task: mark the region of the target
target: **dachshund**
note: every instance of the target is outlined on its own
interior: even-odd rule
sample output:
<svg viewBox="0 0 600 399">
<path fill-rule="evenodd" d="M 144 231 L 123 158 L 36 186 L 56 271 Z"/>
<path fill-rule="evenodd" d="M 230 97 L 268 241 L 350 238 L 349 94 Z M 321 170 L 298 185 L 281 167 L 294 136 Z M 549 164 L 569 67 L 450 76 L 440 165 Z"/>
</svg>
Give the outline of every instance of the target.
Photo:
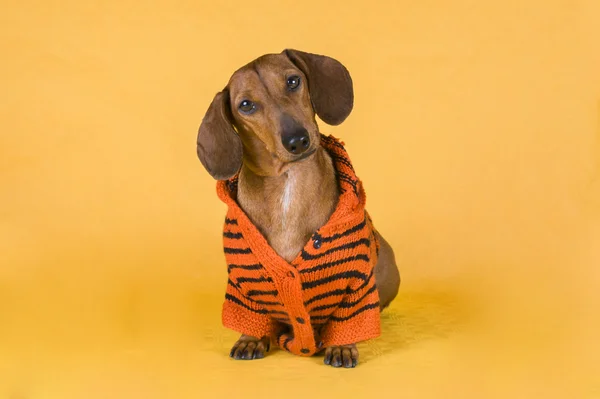
<svg viewBox="0 0 600 399">
<path fill-rule="evenodd" d="M 354 96 L 352 78 L 343 64 L 331 57 L 289 49 L 280 53 L 263 55 L 234 72 L 225 88 L 216 94 L 203 119 L 197 135 L 197 154 L 203 166 L 212 177 L 219 182 L 235 183 L 235 201 L 276 255 L 293 267 L 293 263 L 316 232 L 330 221 L 338 206 L 343 190 L 340 184 L 343 174 L 336 167 L 335 156 L 323 146 L 325 138 L 319 131 L 315 116 L 330 125 L 340 125 L 353 110 Z M 377 242 L 377 262 L 371 267 L 374 277 L 373 290 L 379 299 L 377 313 L 386 308 L 398 294 L 400 283 L 400 275 L 392 248 L 379 232 L 374 229 L 372 239 Z M 270 349 L 271 337 L 244 335 L 233 346 L 230 356 L 235 359 L 262 359 Z M 318 352 L 324 351 L 324 363 L 336 367 L 355 367 L 358 360 L 356 341 L 319 348 Z M 232 282 L 233 290 L 240 287 L 239 283 Z M 315 338 L 320 335 L 314 326 Z"/>
</svg>

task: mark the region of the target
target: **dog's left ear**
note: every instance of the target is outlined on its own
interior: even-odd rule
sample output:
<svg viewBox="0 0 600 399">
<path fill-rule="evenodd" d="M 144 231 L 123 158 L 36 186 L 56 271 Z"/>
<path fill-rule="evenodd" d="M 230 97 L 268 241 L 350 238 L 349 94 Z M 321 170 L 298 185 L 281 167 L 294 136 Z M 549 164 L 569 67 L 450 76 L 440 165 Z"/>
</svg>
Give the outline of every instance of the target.
<svg viewBox="0 0 600 399">
<path fill-rule="evenodd" d="M 347 69 L 338 61 L 330 57 L 300 51 L 291 49 L 287 49 L 282 52 L 304 73 L 308 81 L 310 96 L 315 111 L 320 118 L 326 123 L 332 125 L 338 125 L 344 121 L 352 111 L 354 96 L 352 79 Z"/>
</svg>

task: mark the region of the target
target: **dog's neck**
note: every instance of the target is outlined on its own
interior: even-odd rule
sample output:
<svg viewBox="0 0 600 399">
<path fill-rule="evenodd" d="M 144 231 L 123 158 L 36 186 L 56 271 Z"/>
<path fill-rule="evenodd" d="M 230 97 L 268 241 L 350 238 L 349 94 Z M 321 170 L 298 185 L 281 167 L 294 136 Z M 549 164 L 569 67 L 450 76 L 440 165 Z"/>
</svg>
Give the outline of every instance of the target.
<svg viewBox="0 0 600 399">
<path fill-rule="evenodd" d="M 325 224 L 335 209 L 340 194 L 331 157 L 324 148 L 319 147 L 315 154 L 304 160 L 288 165 L 283 174 L 276 176 L 260 176 L 244 163 L 240 172 L 238 184 L 238 202 L 240 206 L 263 235 L 278 255 L 290 262 L 297 256 L 311 236 L 318 228 Z"/>
</svg>

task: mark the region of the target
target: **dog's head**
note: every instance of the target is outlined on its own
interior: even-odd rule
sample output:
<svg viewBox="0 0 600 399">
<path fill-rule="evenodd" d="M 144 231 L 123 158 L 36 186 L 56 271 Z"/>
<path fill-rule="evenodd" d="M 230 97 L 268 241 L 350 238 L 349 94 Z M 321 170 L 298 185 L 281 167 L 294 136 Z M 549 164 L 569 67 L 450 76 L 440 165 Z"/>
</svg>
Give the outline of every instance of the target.
<svg viewBox="0 0 600 399">
<path fill-rule="evenodd" d="M 257 174 L 268 176 L 283 173 L 286 165 L 310 157 L 319 146 L 319 133 L 315 117 L 315 113 L 325 122 L 331 125 L 338 125 L 346 119 L 353 107 L 353 87 L 351 78 L 346 68 L 338 61 L 329 57 L 288 49 L 279 54 L 264 55 L 236 71 L 225 88 L 215 96 L 204 117 L 198 132 L 197 145 L 198 157 L 211 176 L 219 180 L 229 179 L 238 172 L 243 162 Z"/>
</svg>

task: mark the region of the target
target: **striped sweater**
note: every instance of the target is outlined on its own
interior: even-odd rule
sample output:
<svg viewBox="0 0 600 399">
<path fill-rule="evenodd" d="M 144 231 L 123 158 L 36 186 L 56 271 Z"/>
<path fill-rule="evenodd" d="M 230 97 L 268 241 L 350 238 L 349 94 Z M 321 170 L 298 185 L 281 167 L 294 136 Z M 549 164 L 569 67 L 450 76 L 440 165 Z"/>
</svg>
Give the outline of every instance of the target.
<svg viewBox="0 0 600 399">
<path fill-rule="evenodd" d="M 229 180 L 217 182 L 217 194 L 228 206 L 223 235 L 225 257 L 228 265 L 228 283 L 221 316 L 224 326 L 243 334 L 258 337 L 270 336 L 281 348 L 294 354 L 309 356 L 328 346 L 351 344 L 377 337 L 380 333 L 379 299 L 373 272 L 377 260 L 379 247 L 372 222 L 365 208 L 366 197 L 361 182 L 357 177 L 342 142 L 331 136 L 321 135 L 321 144 L 332 157 L 340 190 L 339 202 L 327 223 L 316 231 L 297 257 L 290 263 L 277 255 L 236 202 L 237 176 Z"/>
</svg>

